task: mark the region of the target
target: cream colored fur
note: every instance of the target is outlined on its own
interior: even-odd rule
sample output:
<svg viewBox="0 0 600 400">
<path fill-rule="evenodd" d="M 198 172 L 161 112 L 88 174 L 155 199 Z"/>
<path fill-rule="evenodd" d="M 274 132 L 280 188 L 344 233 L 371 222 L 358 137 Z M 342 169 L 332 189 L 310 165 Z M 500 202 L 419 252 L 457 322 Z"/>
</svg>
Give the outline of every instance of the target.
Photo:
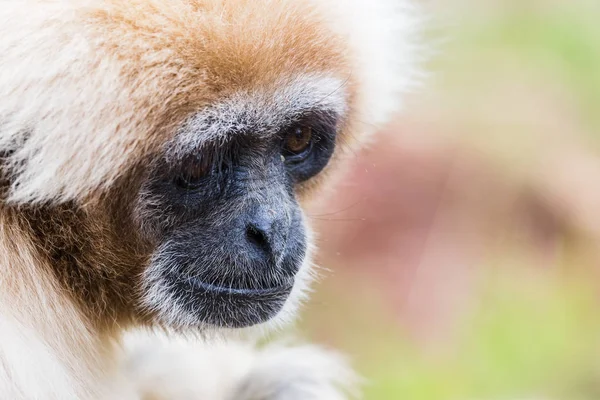
<svg viewBox="0 0 600 400">
<path fill-rule="evenodd" d="M 308 400 L 312 399 L 343 400 L 348 389 L 352 393 L 356 379 L 343 358 L 335 353 L 312 345 L 292 346 L 279 343 L 259 349 L 247 342 L 233 341 L 216 341 L 209 344 L 180 337 L 154 335 L 152 339 L 142 332 L 134 332 L 127 337 L 125 341 L 131 356 L 127 370 L 131 382 L 136 382 L 139 392 L 144 396 L 158 400 L 177 399 L 246 400 L 278 399 L 285 400 Z"/>
</svg>

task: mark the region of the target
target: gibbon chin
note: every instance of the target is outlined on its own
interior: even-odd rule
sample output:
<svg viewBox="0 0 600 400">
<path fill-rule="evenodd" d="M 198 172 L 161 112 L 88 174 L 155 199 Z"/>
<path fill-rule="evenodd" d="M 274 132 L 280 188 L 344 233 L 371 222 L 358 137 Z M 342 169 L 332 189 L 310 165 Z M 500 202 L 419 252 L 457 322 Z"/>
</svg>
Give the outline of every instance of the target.
<svg viewBox="0 0 600 400">
<path fill-rule="evenodd" d="M 312 235 L 304 216 L 304 207 L 332 184 L 326 179 L 341 169 L 347 151 L 365 143 L 376 126 L 383 124 L 398 107 L 401 94 L 414 82 L 413 12 L 403 0 L 0 0 L 0 357 L 0 397 L 10 399 L 198 399 L 208 400 L 345 399 L 352 375 L 338 355 L 310 346 L 291 347 L 280 345 L 259 349 L 226 338 L 248 328 L 263 330 L 292 320 L 311 280 Z"/>
</svg>

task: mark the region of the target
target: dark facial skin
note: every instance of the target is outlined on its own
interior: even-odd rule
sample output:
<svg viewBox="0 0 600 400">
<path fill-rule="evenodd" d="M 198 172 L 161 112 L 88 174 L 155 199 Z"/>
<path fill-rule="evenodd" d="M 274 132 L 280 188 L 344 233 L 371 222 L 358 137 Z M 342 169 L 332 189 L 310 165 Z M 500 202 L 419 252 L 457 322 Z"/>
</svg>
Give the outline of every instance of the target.
<svg viewBox="0 0 600 400">
<path fill-rule="evenodd" d="M 228 327 L 244 327 L 266 321 L 280 311 L 292 289 L 294 278 L 304 260 L 306 249 L 306 234 L 301 211 L 295 196 L 297 185 L 312 178 L 325 167 L 335 148 L 336 117 L 330 113 L 315 111 L 300 115 L 286 126 L 278 127 L 273 134 L 257 137 L 250 132 L 229 132 L 228 139 L 206 144 L 184 155 L 176 162 L 160 161 L 144 186 L 140 201 L 145 235 L 158 246 L 150 264 L 158 267 L 160 284 L 185 314 L 204 324 Z"/>
</svg>

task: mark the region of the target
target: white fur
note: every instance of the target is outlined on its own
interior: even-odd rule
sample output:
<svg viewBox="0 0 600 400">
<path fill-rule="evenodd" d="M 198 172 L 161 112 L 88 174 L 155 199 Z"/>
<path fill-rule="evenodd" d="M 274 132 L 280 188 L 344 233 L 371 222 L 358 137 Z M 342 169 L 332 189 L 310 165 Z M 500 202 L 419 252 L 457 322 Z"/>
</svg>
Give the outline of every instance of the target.
<svg viewBox="0 0 600 400">
<path fill-rule="evenodd" d="M 257 136 L 274 134 L 273 130 L 286 125 L 293 119 L 305 112 L 312 110 L 331 111 L 343 119 L 347 106 L 345 83 L 343 77 L 300 75 L 287 82 L 278 83 L 273 90 L 255 90 L 251 92 L 238 92 L 216 104 L 212 105 L 196 114 L 182 127 L 175 143 L 171 145 L 169 154 L 175 158 L 181 153 L 188 154 L 190 149 L 200 149 L 204 143 L 227 138 L 223 135 L 232 132 L 250 132 Z M 202 131 L 202 135 L 197 134 Z"/>
<path fill-rule="evenodd" d="M 418 70 L 419 53 L 417 36 L 419 21 L 415 7 L 415 2 L 408 0 L 336 0 L 318 2 L 329 16 L 328 20 L 333 28 L 345 37 L 353 50 L 353 78 L 359 82 L 358 129 L 367 135 L 388 122 L 393 114 L 401 108 L 403 95 L 415 86 L 420 77 Z"/>
<path fill-rule="evenodd" d="M 124 150 L 131 146 L 123 137 L 114 134 L 118 128 L 135 129 L 138 121 L 132 114 L 131 93 L 124 92 L 122 78 L 114 64 L 100 58 L 83 35 L 76 20 L 77 15 L 67 1 L 0 0 L 0 53 L 2 57 L 0 72 L 0 122 L 1 128 L 0 149 L 19 148 L 10 160 L 12 168 L 19 172 L 12 187 L 11 200 L 15 202 L 25 202 L 80 198 L 99 187 L 107 187 L 116 179 L 115 171 L 127 167 L 128 152 Z M 59 44 L 45 37 L 59 37 L 63 41 Z M 74 77 L 86 76 L 88 80 L 84 83 Z"/>
<path fill-rule="evenodd" d="M 313 346 L 288 346 L 282 343 L 259 348 L 248 343 L 235 341 L 206 343 L 187 338 L 157 336 L 150 338 L 143 333 L 134 332 L 125 339 L 131 357 L 126 370 L 132 381 L 137 382 L 142 395 L 151 394 L 156 400 L 187 399 L 234 400 L 343 400 L 353 393 L 356 378 L 342 357 L 331 351 Z"/>
</svg>

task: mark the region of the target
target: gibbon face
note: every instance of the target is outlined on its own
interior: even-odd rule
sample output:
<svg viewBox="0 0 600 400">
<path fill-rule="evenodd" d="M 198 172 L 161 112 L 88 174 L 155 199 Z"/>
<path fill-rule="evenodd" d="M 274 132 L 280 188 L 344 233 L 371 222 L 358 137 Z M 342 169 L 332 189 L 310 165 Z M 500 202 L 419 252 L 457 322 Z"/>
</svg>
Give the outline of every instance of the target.
<svg viewBox="0 0 600 400">
<path fill-rule="evenodd" d="M 349 13 L 346 1 L 322 0 L 87 0 L 57 1 L 24 0 L 36 6 L 23 7 L 20 1 L 6 1 L 8 19 L 0 15 L 0 53 L 3 59 L 0 74 L 0 144 L 4 193 L 3 212 L 27 233 L 56 278 L 91 321 L 107 325 L 158 324 L 175 328 L 246 327 L 284 316 L 297 305 L 309 276 L 311 240 L 302 205 L 318 195 L 324 181 L 349 147 L 360 141 L 367 130 L 395 108 L 394 99 L 412 77 L 390 75 L 389 56 L 371 45 L 390 37 L 393 30 L 378 18 L 376 27 L 351 23 L 361 15 Z M 351 0 L 373 13 L 368 0 Z M 408 50 L 399 42 L 398 54 Z"/>
<path fill-rule="evenodd" d="M 335 150 L 338 132 L 347 107 L 343 82 L 331 76 L 307 75 L 298 76 L 268 93 L 236 93 L 194 112 L 177 130 L 175 137 L 167 143 L 164 151 L 152 164 L 141 186 L 134 213 L 142 236 L 157 245 L 143 274 L 143 304 L 173 324 L 195 324 L 199 321 L 210 325 L 228 327 L 244 327 L 267 321 L 281 310 L 291 293 L 300 270 L 305 267 L 309 243 L 303 213 L 297 198 L 302 186 L 318 175 L 328 164 Z"/>
</svg>

